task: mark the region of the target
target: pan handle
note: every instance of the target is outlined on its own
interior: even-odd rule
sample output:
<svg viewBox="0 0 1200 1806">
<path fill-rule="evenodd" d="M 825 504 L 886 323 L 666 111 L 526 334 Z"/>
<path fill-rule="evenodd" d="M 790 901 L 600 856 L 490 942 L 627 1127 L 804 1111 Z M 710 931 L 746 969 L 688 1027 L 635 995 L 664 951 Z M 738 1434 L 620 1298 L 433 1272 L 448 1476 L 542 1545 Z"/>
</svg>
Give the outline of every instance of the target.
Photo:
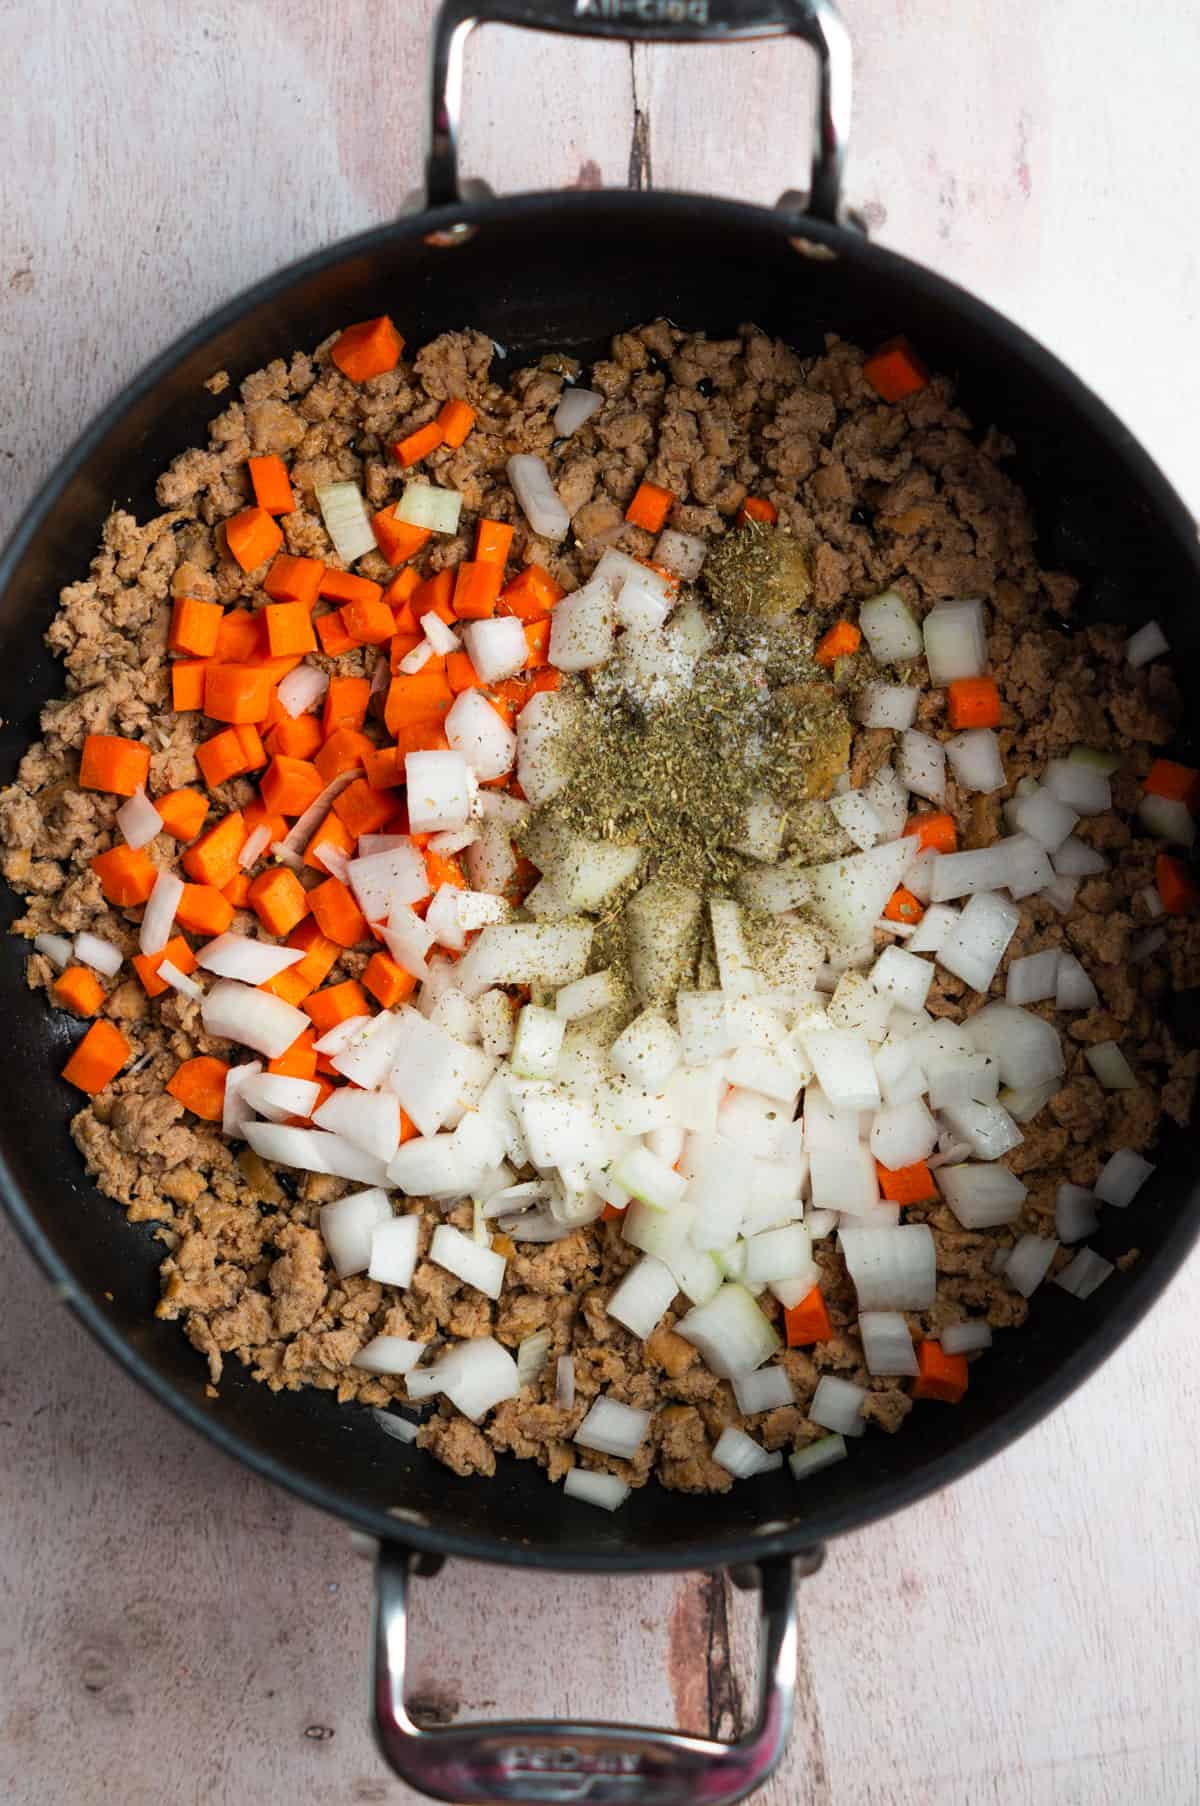
<svg viewBox="0 0 1200 1806">
<path fill-rule="evenodd" d="M 407 1593 L 413 1558 L 402 1548 L 384 1544 L 378 1558 L 372 1668 L 374 1727 L 381 1753 L 398 1776 L 423 1795 L 465 1806 L 498 1806 L 518 1802 L 550 1806 L 731 1806 L 764 1782 L 780 1759 L 789 1733 L 795 1689 L 797 1633 L 793 1564 L 787 1557 L 762 1561 L 758 1570 L 761 1593 L 760 1658 L 757 1709 L 746 1735 L 732 1743 L 657 1728 L 598 1722 L 515 1720 L 424 1729 L 412 1720 L 406 1707 Z M 813 1572 L 822 1555 L 816 1550 L 796 1564 L 799 1573 Z"/>
<path fill-rule="evenodd" d="M 614 41 L 692 42 L 718 44 L 783 35 L 798 36 L 815 50 L 819 67 L 815 141 L 806 211 L 819 220 L 838 224 L 841 213 L 841 189 L 851 116 L 852 66 L 850 38 L 833 0 L 443 0 L 435 20 L 431 65 L 429 141 L 426 165 L 426 203 L 429 208 L 460 205 L 465 197 L 458 166 L 465 43 L 476 24 L 501 24 Z M 437 242 L 452 243 L 467 234 L 451 230 Z"/>
</svg>

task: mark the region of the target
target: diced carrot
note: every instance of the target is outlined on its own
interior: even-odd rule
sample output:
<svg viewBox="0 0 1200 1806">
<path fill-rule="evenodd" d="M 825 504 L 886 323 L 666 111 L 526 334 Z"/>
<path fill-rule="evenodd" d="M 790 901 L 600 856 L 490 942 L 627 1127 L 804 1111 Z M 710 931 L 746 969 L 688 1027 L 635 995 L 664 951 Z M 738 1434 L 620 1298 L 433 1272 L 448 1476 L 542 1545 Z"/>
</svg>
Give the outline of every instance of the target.
<svg viewBox="0 0 1200 1806">
<path fill-rule="evenodd" d="M 226 542 L 230 552 L 245 572 L 257 570 L 277 553 L 283 542 L 282 532 L 274 518 L 260 506 L 246 509 L 226 522 Z"/>
<path fill-rule="evenodd" d="M 442 854 L 428 848 L 425 852 L 426 872 L 431 888 L 434 892 L 444 884 L 457 888 L 467 889 L 467 880 L 460 864 L 454 856 Z"/>
<path fill-rule="evenodd" d="M 549 620 L 524 623 L 523 628 L 528 649 L 527 664 L 531 669 L 543 667 L 548 663 L 548 658 L 551 624 Z"/>
<path fill-rule="evenodd" d="M 382 586 L 374 581 L 349 572 L 327 567 L 322 577 L 319 594 L 321 598 L 341 606 L 346 603 L 376 601 L 382 597 Z"/>
<path fill-rule="evenodd" d="M 215 654 L 223 613 L 221 604 L 188 597 L 179 597 L 174 600 L 168 638 L 168 650 L 205 658 Z"/>
<path fill-rule="evenodd" d="M 262 611 L 265 617 L 269 651 L 272 658 L 294 655 L 303 655 L 317 650 L 317 640 L 309 610 L 302 602 L 277 602 L 267 604 Z"/>
<path fill-rule="evenodd" d="M 234 908 L 232 901 L 224 896 L 221 888 L 207 882 L 185 884 L 176 913 L 177 924 L 189 932 L 211 938 L 226 931 L 233 920 Z"/>
<path fill-rule="evenodd" d="M 627 1207 L 618 1207 L 606 1202 L 603 1207 L 600 1218 L 601 1221 L 623 1221 Z"/>
<path fill-rule="evenodd" d="M 356 779 L 333 800 L 332 809 L 355 841 L 360 835 L 379 832 L 395 811 L 395 799 L 385 790 L 376 790 L 364 779 Z"/>
<path fill-rule="evenodd" d="M 140 954 L 133 956 L 132 963 L 148 996 L 155 997 L 165 993 L 169 987 L 167 981 L 160 976 L 160 968 L 165 963 L 171 963 L 181 974 L 188 975 L 195 969 L 196 959 L 191 947 L 183 935 L 175 935 L 160 952 L 152 954 Z"/>
<path fill-rule="evenodd" d="M 993 728 L 1001 724 L 1001 702 L 998 687 L 993 677 L 985 676 L 952 680 L 947 687 L 947 724 L 955 730 Z"/>
<path fill-rule="evenodd" d="M 947 811 L 935 812 L 927 811 L 910 817 L 904 829 L 904 835 L 917 835 L 919 851 L 932 849 L 940 853 L 953 852 L 957 845 L 957 832 L 954 819 Z"/>
<path fill-rule="evenodd" d="M 441 442 L 452 448 L 458 448 L 464 443 L 477 417 L 475 409 L 462 399 L 454 398 L 444 402 L 437 415 L 436 420 L 441 432 Z"/>
<path fill-rule="evenodd" d="M 1154 760 L 1143 784 L 1144 793 L 1182 802 L 1195 813 L 1200 806 L 1200 771 L 1174 761 L 1159 758 Z"/>
<path fill-rule="evenodd" d="M 243 818 L 245 827 L 248 834 L 261 825 L 267 827 L 271 837 L 271 842 L 284 839 L 287 832 L 287 824 L 284 816 L 272 812 L 268 809 L 260 796 L 251 800 L 243 809 Z"/>
<path fill-rule="evenodd" d="M 279 699 L 278 686 L 272 690 L 268 712 L 262 723 L 257 725 L 265 738 L 280 722 L 291 719 Z M 279 660 L 272 663 L 281 665 L 292 661 Z"/>
<path fill-rule="evenodd" d="M 664 525 L 668 514 L 676 498 L 670 490 L 644 480 L 636 490 L 625 513 L 625 519 L 632 524 L 651 533 L 658 533 Z"/>
<path fill-rule="evenodd" d="M 247 770 L 243 749 L 235 731 L 232 727 L 219 732 L 196 747 L 194 756 L 209 789 L 215 788 Z"/>
<path fill-rule="evenodd" d="M 246 838 L 244 821 L 240 811 L 233 811 L 225 816 L 189 847 L 182 855 L 182 865 L 187 874 L 199 885 L 211 886 L 219 890 L 238 873 L 238 857 Z"/>
<path fill-rule="evenodd" d="M 244 609 L 236 608 L 229 611 L 223 616 L 218 636 L 215 658 L 221 663 L 240 663 L 250 661 L 265 649 L 265 628 L 260 616 Z"/>
<path fill-rule="evenodd" d="M 452 692 L 457 695 L 466 690 L 480 687 L 483 681 L 477 674 L 469 656 L 465 651 L 456 651 L 447 655 L 446 664 L 446 678 Z"/>
<path fill-rule="evenodd" d="M 190 841 L 200 830 L 208 811 L 208 801 L 201 792 L 190 788 L 179 788 L 157 799 L 155 805 L 162 819 L 164 830 L 177 840 Z"/>
<path fill-rule="evenodd" d="M 530 694 L 545 691 L 555 691 L 561 686 L 563 673 L 555 667 L 547 667 L 533 673 L 530 683 Z"/>
<path fill-rule="evenodd" d="M 497 612 L 513 614 L 527 623 L 547 618 L 565 592 L 553 577 L 540 565 L 533 563 L 528 565 L 502 590 Z"/>
<path fill-rule="evenodd" d="M 390 668 L 393 674 L 398 673 L 402 660 L 426 640 L 423 631 L 395 632 L 390 642 L 389 655 Z M 426 667 L 434 661 L 426 660 Z"/>
<path fill-rule="evenodd" d="M 346 633 L 361 645 L 379 645 L 390 639 L 396 630 L 393 611 L 381 598 L 346 604 L 339 610 Z"/>
<path fill-rule="evenodd" d="M 266 765 L 268 756 L 257 726 L 253 724 L 237 724 L 232 730 L 236 737 L 243 757 L 245 771 L 250 772 L 257 770 Z"/>
<path fill-rule="evenodd" d="M 194 1114 L 207 1121 L 220 1121 L 223 1115 L 225 1087 L 230 1068 L 227 1063 L 212 1056 L 200 1055 L 183 1062 L 167 1082 L 166 1090 Z"/>
<path fill-rule="evenodd" d="M 176 712 L 187 712 L 200 710 L 203 706 L 205 679 L 208 664 L 208 660 L 188 660 L 174 662 L 171 667 L 172 707 Z"/>
<path fill-rule="evenodd" d="M 310 612 L 318 597 L 325 567 L 320 559 L 280 553 L 273 561 L 262 586 L 265 592 L 274 602 L 301 602 Z"/>
<path fill-rule="evenodd" d="M 128 797 L 145 787 L 149 772 L 151 754 L 149 747 L 124 737 L 105 734 L 89 734 L 84 741 L 78 782 L 81 788 L 104 791 Z"/>
<path fill-rule="evenodd" d="M 229 882 L 223 886 L 220 894 L 231 904 L 235 911 L 248 908 L 251 879 L 247 870 L 239 870 Z"/>
<path fill-rule="evenodd" d="M 863 375 L 884 401 L 893 402 L 901 400 L 923 389 L 928 383 L 928 374 L 918 357 L 904 338 L 898 337 L 884 343 L 863 364 Z"/>
<path fill-rule="evenodd" d="M 412 565 L 407 565 L 394 576 L 385 588 L 382 599 L 394 610 L 397 630 L 404 631 L 415 628 L 416 622 L 409 603 L 422 581 L 418 571 Z"/>
<path fill-rule="evenodd" d="M 503 567 L 508 559 L 515 530 L 510 524 L 481 517 L 477 524 L 474 557 L 477 564 L 495 563 Z"/>
<path fill-rule="evenodd" d="M 405 781 L 404 759 L 393 745 L 381 748 L 372 747 L 364 756 L 366 778 L 372 789 L 383 790 L 403 785 Z"/>
<path fill-rule="evenodd" d="M 816 644 L 813 655 L 816 662 L 826 668 L 832 667 L 839 658 L 851 655 L 857 651 L 861 643 L 862 635 L 858 625 L 842 620 L 829 629 Z"/>
<path fill-rule="evenodd" d="M 285 936 L 308 915 L 310 909 L 307 894 L 294 872 L 285 866 L 273 866 L 255 878 L 249 887 L 248 900 L 266 931 L 277 937 Z"/>
<path fill-rule="evenodd" d="M 360 730 L 366 718 L 370 698 L 370 682 L 366 677 L 344 676 L 332 676 L 325 694 L 322 715 L 322 730 L 327 737 L 340 730 Z"/>
<path fill-rule="evenodd" d="M 368 962 L 362 973 L 362 984 L 384 1009 L 392 1009 L 407 999 L 415 989 L 416 979 L 386 953 L 376 952 Z"/>
<path fill-rule="evenodd" d="M 919 1372 L 912 1394 L 914 1398 L 928 1398 L 951 1404 L 958 1404 L 966 1392 L 968 1381 L 968 1364 L 965 1354 L 947 1355 L 937 1340 L 927 1339 L 918 1344 L 916 1350 Z"/>
<path fill-rule="evenodd" d="M 329 847 L 350 857 L 355 850 L 356 838 L 331 809 L 310 840 L 304 856 L 304 865 L 332 876 L 331 868 L 325 864 L 321 856 L 322 848 Z"/>
<path fill-rule="evenodd" d="M 101 1019 L 92 1024 L 63 1068 L 61 1077 L 86 1093 L 94 1095 L 104 1090 L 130 1058 L 132 1050 L 124 1035 L 111 1022 Z"/>
<path fill-rule="evenodd" d="M 523 708 L 530 695 L 528 678 L 523 674 L 503 680 L 485 688 L 485 697 L 497 711 L 511 730 L 515 716 Z"/>
<path fill-rule="evenodd" d="M 131 907 L 146 902 L 158 877 L 154 864 L 143 850 L 119 845 L 89 860 L 89 865 L 99 879 L 102 891 L 107 901 L 118 907 Z"/>
<path fill-rule="evenodd" d="M 338 984 L 318 991 L 305 1000 L 301 1007 L 310 1018 L 320 1037 L 341 1022 L 357 1015 L 369 1015 L 371 1011 L 366 993 L 356 980 L 345 980 Z"/>
<path fill-rule="evenodd" d="M 442 430 L 435 419 L 411 433 L 391 447 L 394 455 L 403 468 L 411 468 L 443 444 Z"/>
<path fill-rule="evenodd" d="M 266 1070 L 275 1075 L 311 1080 L 316 1077 L 317 1059 L 314 1044 L 316 1038 L 314 1029 L 310 1026 L 304 1030 L 283 1054 L 268 1062 Z"/>
<path fill-rule="evenodd" d="M 1194 913 L 1200 901 L 1200 892 L 1184 860 L 1161 852 L 1155 858 L 1155 882 L 1165 913 L 1175 915 Z"/>
<path fill-rule="evenodd" d="M 920 922 L 924 913 L 924 907 L 916 896 L 901 884 L 893 893 L 883 911 L 884 918 L 898 923 L 914 925 Z"/>
<path fill-rule="evenodd" d="M 456 619 L 453 606 L 453 597 L 456 579 L 454 569 L 445 569 L 423 580 L 413 592 L 411 597 L 414 625 L 418 625 L 424 614 L 433 609 L 445 624 L 452 625 Z"/>
<path fill-rule="evenodd" d="M 489 618 L 494 614 L 503 578 L 503 562 L 463 561 L 457 568 L 453 599 L 454 615 L 461 620 L 475 620 Z"/>
<path fill-rule="evenodd" d="M 311 760 L 319 749 L 323 740 L 319 719 L 315 715 L 307 714 L 294 718 L 285 718 L 266 736 L 266 749 L 270 757 L 278 754 L 288 757 Z"/>
<path fill-rule="evenodd" d="M 827 1308 L 819 1286 L 815 1285 L 795 1306 L 784 1311 L 786 1343 L 789 1348 L 808 1346 L 831 1338 L 833 1331 Z"/>
<path fill-rule="evenodd" d="M 355 324 L 345 329 L 330 349 L 330 358 L 350 381 L 363 382 L 392 370 L 398 362 L 404 346 L 404 340 L 394 326 L 389 316 L 385 315 Z"/>
<path fill-rule="evenodd" d="M 271 760 L 260 781 L 260 790 L 265 807 L 272 813 L 288 818 L 298 817 L 314 802 L 324 788 L 326 782 L 315 763 L 276 754 Z"/>
<path fill-rule="evenodd" d="M 449 750 L 449 744 L 440 721 L 426 716 L 401 725 L 396 729 L 396 755 L 403 783 L 404 761 L 409 752 L 431 750 Z"/>
<path fill-rule="evenodd" d="M 369 926 L 352 893 L 339 879 L 331 876 L 308 893 L 310 905 L 322 933 L 340 947 L 350 948 L 370 938 Z"/>
<path fill-rule="evenodd" d="M 938 1195 L 930 1170 L 924 1160 L 896 1169 L 888 1169 L 876 1160 L 876 1169 L 881 1193 L 885 1200 L 904 1206 L 915 1205 L 935 1201 Z"/>
<path fill-rule="evenodd" d="M 317 983 L 322 983 L 338 959 L 341 950 L 321 930 L 316 918 L 310 914 L 287 936 L 287 946 L 304 950 L 306 958 L 300 964 L 310 969 L 310 973 Z"/>
<path fill-rule="evenodd" d="M 105 992 L 94 972 L 86 966 L 68 966 L 57 976 L 52 987 L 54 998 L 61 1007 L 82 1018 L 95 1016 L 105 1001 Z"/>
<path fill-rule="evenodd" d="M 744 526 L 748 520 L 771 525 L 777 523 L 778 515 L 775 506 L 766 498 L 747 496 L 743 501 L 735 518 L 735 525 L 739 527 Z"/>
<path fill-rule="evenodd" d="M 204 710 L 212 719 L 232 723 L 258 723 L 264 721 L 269 713 L 273 683 L 270 671 L 248 663 L 209 663 L 205 676 Z"/>
<path fill-rule="evenodd" d="M 253 490 L 258 507 L 270 515 L 276 516 L 295 512 L 296 505 L 286 466 L 279 455 L 270 454 L 248 458 L 248 466 Z"/>
<path fill-rule="evenodd" d="M 400 565 L 420 551 L 431 537 L 431 530 L 398 520 L 395 515 L 396 503 L 372 516 L 371 523 L 380 552 L 390 565 Z"/>
<path fill-rule="evenodd" d="M 359 643 L 346 632 L 340 609 L 336 609 L 315 619 L 314 626 L 323 651 L 329 658 L 336 658 L 357 648 Z"/>
<path fill-rule="evenodd" d="M 325 785 L 343 772 L 363 766 L 366 752 L 373 745 L 366 736 L 352 728 L 338 728 L 326 738 L 319 752 L 314 757 L 313 762 Z"/>
<path fill-rule="evenodd" d="M 418 723 L 440 725 L 453 702 L 453 693 L 444 673 L 425 669 L 411 675 L 399 674 L 392 679 L 385 702 L 385 722 L 388 732 L 398 739 L 400 727 Z"/>
</svg>

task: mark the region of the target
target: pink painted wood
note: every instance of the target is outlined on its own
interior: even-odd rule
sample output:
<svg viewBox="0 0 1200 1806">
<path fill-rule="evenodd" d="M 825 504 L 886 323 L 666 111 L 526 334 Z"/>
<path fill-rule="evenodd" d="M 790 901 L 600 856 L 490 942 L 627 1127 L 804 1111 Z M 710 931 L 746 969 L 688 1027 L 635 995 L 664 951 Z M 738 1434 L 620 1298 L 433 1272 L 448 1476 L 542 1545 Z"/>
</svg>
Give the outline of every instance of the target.
<svg viewBox="0 0 1200 1806">
<path fill-rule="evenodd" d="M 768 1806 L 1104 1806 L 1133 1796 L 1166 1806 L 1200 1797 L 1196 1732 L 1200 1671 L 1194 1627 L 1200 1457 L 1185 1429 L 1198 1409 L 1196 1263 L 1123 1353 L 1043 1428 L 956 1489 L 840 1545 L 801 1594 L 800 1710 L 786 1770 L 760 1796 Z M 119 1789 L 124 1806 L 270 1806 L 290 1798 L 335 1806 L 415 1798 L 385 1775 L 366 1733 L 364 1675 L 370 1574 L 341 1527 L 280 1497 L 195 1442 L 110 1367 L 54 1302 L 6 1231 L 0 1273 L 7 1359 L 0 1424 L 0 1793 L 24 1806 L 101 1806 Z M 214 0 L 187 11 L 114 0 L 23 15 L 7 0 L 10 94 L 7 205 L 0 217 L 0 339 L 4 344 L 2 529 L 80 425 L 163 342 L 236 289 L 303 251 L 386 217 L 416 182 L 427 0 L 340 13 L 309 0 Z M 1190 164 L 1171 147 L 1195 140 L 1187 71 L 1200 59 L 1200 14 L 1163 7 L 1147 35 L 1132 10 L 1068 0 L 1057 5 L 852 0 L 861 79 L 851 192 L 884 238 L 974 287 L 1042 335 L 1115 403 L 1192 496 L 1200 497 L 1191 441 L 1200 393 L 1193 339 L 1200 275 Z M 643 180 L 771 198 L 804 169 L 804 52 L 772 44 L 727 53 L 715 82 L 708 51 L 592 50 L 487 32 L 469 53 L 465 164 L 500 188 Z M 540 1711 L 648 1718 L 734 1733 L 751 1676 L 751 1602 L 702 1576 L 637 1584 L 538 1578 L 458 1567 L 416 1593 L 418 1693 L 431 1715 Z M 1127 131 L 1096 100 L 1119 85 Z"/>
</svg>

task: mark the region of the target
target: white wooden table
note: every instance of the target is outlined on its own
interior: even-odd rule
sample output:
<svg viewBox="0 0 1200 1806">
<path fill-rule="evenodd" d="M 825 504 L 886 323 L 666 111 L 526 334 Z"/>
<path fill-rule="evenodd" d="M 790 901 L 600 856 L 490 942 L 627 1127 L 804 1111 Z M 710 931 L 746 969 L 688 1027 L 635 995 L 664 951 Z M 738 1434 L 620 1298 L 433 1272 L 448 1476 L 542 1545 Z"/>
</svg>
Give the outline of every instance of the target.
<svg viewBox="0 0 1200 1806">
<path fill-rule="evenodd" d="M 1199 1267 L 1194 1261 L 1150 1320 L 1100 1375 L 1022 1444 L 949 1492 L 835 1547 L 823 1573 L 802 1587 L 799 1712 L 793 1747 L 763 1806 L 1126 1806 L 1183 1806 L 1200 1798 L 1200 1658 L 1195 1622 L 1200 1470 L 1196 1441 Z M 343 1529 L 242 1474 L 144 1398 L 60 1311 L 8 1231 L 0 1232 L 0 1796 L 27 1806 L 263 1806 L 413 1800 L 381 1767 L 366 1731 L 364 1670 L 370 1579 Z M 242 286 L 302 252 L 387 217 L 416 182 L 427 0 L 337 9 L 309 0 L 109 0 L 34 9 L 0 0 L 9 75 L 4 209 L 0 210 L 0 529 L 91 413 L 163 342 Z M 846 1 L 860 72 L 851 191 L 880 237 L 982 293 L 1062 352 L 1125 417 L 1200 512 L 1200 464 L 1191 456 L 1200 408 L 1200 231 L 1193 206 L 1200 15 L 1186 0 L 1156 0 L 1152 26 L 1113 0 Z M 809 73 L 802 48 L 775 44 L 727 52 L 716 83 L 708 50 L 604 50 L 544 41 L 535 66 L 515 33 L 480 35 L 470 55 L 464 163 L 502 188 L 643 180 L 769 199 L 804 180 Z M 633 1585 L 456 1568 L 416 1592 L 417 1692 L 440 1715 L 511 1711 L 649 1717 L 728 1734 L 750 1680 L 749 1605 L 700 1575 Z M 729 1638 L 732 1685 L 708 1696 L 707 1660 Z"/>
</svg>

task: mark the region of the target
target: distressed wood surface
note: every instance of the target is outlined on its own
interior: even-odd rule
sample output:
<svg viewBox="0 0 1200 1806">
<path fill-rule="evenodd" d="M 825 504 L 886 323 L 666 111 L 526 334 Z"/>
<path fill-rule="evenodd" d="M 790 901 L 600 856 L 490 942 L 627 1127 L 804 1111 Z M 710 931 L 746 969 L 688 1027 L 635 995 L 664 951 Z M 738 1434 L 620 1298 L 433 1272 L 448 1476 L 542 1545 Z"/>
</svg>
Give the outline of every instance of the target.
<svg viewBox="0 0 1200 1806">
<path fill-rule="evenodd" d="M 1194 1626 L 1200 1462 L 1194 1443 L 1199 1269 L 1193 1261 L 1152 1317 L 1101 1374 L 1020 1445 L 946 1494 L 839 1544 L 803 1592 L 797 1734 L 763 1806 L 1106 1806 L 1132 1797 L 1164 1806 L 1200 1800 L 1200 1663 Z M 270 1490 L 194 1440 L 119 1374 L 60 1311 L 7 1230 L 0 1232 L 0 1796 L 27 1806 L 98 1806 L 119 1791 L 125 1806 L 263 1806 L 412 1800 L 378 1762 L 364 1723 L 369 1573 L 343 1528 Z M 370 0 L 347 13 L 302 0 L 210 0 L 201 5 L 0 0 L 9 75 L 6 178 L 0 201 L 1 531 L 90 414 L 164 342 L 237 289 L 304 251 L 387 217 L 416 184 L 427 0 Z M 1200 272 L 1192 189 L 1196 136 L 1188 72 L 1200 63 L 1200 15 L 1182 0 L 1157 0 L 1153 31 L 1112 0 L 990 6 L 983 0 L 856 0 L 846 8 L 858 47 L 859 93 L 850 193 L 882 240 L 942 269 L 1036 331 L 1111 400 L 1198 508 L 1200 470 L 1189 456 L 1200 395 L 1194 340 Z M 599 48 L 481 32 L 469 54 L 464 166 L 500 188 L 632 182 L 739 193 L 764 201 L 804 179 L 811 74 L 802 46 L 772 44 L 729 51 Z M 705 1576 L 622 1584 L 459 1567 L 416 1589 L 415 1693 L 431 1718 L 510 1711 L 634 1716 L 735 1733 L 753 1684 L 753 1603 Z"/>
</svg>

